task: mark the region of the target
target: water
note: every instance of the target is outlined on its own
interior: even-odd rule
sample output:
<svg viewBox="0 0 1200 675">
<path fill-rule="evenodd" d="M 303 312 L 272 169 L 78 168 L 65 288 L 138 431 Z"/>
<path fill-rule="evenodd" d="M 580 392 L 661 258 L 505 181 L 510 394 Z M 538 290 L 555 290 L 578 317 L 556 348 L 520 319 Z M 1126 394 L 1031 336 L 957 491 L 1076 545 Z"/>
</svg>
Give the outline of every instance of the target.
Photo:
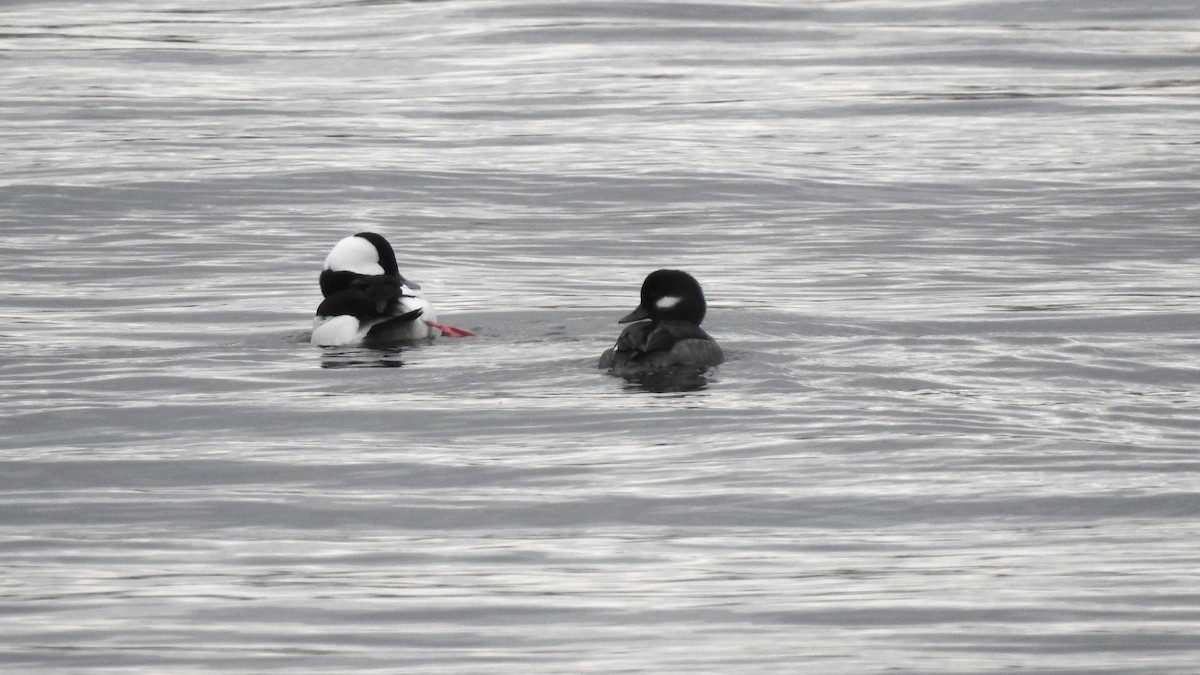
<svg viewBox="0 0 1200 675">
<path fill-rule="evenodd" d="M 248 8 L 242 3 L 8 3 L 0 13 L 2 287 L 0 345 L 0 660 L 6 671 L 579 672 L 1192 672 L 1200 658 L 1200 351 L 1198 345 L 1200 19 L 1192 2 L 606 2 L 296 2 Z M 385 234 L 448 322 L 477 330 L 479 337 L 399 350 L 317 349 L 306 342 L 321 260 L 336 239 L 365 228 Z M 731 359 L 700 382 L 636 384 L 596 373 L 593 362 L 615 337 L 645 273 L 664 265 L 690 270 L 711 300 L 707 326 Z"/>
</svg>

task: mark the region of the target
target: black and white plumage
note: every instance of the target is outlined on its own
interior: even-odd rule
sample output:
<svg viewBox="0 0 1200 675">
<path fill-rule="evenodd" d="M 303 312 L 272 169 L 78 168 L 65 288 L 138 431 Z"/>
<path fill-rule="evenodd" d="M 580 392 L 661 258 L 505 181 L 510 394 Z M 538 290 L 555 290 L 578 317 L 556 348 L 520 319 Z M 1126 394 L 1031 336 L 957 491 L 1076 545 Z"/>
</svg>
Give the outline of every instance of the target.
<svg viewBox="0 0 1200 675">
<path fill-rule="evenodd" d="M 440 333 L 432 305 L 420 295 L 420 286 L 407 280 L 400 274 L 393 248 L 383 236 L 369 232 L 363 232 L 341 239 L 326 257 L 320 279 L 320 285 L 324 299 L 319 306 L 314 319 L 311 341 L 314 345 L 329 346 L 351 345 L 366 340 L 383 342 L 420 340 L 430 338 Z"/>
<path fill-rule="evenodd" d="M 598 366 L 620 376 L 674 370 L 706 370 L 723 362 L 725 358 L 720 347 L 700 326 L 706 313 L 707 305 L 700 285 L 691 275 L 683 271 L 662 269 L 647 276 L 641 288 L 640 303 L 634 311 L 620 319 L 619 323 L 635 322 L 625 328 L 612 348 L 605 351 L 600 358 Z"/>
</svg>

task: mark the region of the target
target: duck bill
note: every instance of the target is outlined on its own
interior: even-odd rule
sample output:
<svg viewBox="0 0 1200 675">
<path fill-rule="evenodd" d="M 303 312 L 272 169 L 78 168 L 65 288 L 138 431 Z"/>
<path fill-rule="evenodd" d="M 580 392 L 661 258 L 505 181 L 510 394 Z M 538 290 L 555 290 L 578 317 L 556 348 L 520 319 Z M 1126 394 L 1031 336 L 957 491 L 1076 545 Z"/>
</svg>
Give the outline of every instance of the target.
<svg viewBox="0 0 1200 675">
<path fill-rule="evenodd" d="M 650 318 L 649 314 L 640 304 L 635 310 L 618 320 L 618 323 L 627 323 Z"/>
<path fill-rule="evenodd" d="M 395 276 L 401 297 L 419 297 L 420 285 L 415 282 L 409 280 L 400 275 Z"/>
</svg>

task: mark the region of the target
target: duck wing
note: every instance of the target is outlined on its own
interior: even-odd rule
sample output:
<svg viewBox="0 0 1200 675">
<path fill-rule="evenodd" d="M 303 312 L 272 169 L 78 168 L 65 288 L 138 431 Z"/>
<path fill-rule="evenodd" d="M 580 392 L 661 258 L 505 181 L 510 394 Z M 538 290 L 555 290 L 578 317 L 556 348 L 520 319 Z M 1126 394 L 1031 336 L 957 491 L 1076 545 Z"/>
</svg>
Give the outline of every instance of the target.
<svg viewBox="0 0 1200 675">
<path fill-rule="evenodd" d="M 361 277 L 352 281 L 347 287 L 326 297 L 318 307 L 317 316 L 333 316 L 350 315 L 360 320 L 371 320 L 385 318 L 395 312 L 401 293 L 400 289 L 391 277 L 381 275 L 379 276 Z"/>
<path fill-rule="evenodd" d="M 424 312 L 424 308 L 418 308 L 411 311 L 384 319 L 380 321 L 372 326 L 372 331 L 381 330 L 388 330 L 403 324 L 417 320 Z"/>
<path fill-rule="evenodd" d="M 640 350 L 647 353 L 651 352 L 671 350 L 677 343 L 687 340 L 711 341 L 711 337 L 697 325 L 688 321 L 676 320 L 667 320 L 654 323 L 645 338 Z"/>
<path fill-rule="evenodd" d="M 615 351 L 633 353 L 645 351 L 645 345 L 653 327 L 652 323 L 648 321 L 643 321 L 628 325 L 621 333 L 618 338 L 614 347 Z"/>
</svg>

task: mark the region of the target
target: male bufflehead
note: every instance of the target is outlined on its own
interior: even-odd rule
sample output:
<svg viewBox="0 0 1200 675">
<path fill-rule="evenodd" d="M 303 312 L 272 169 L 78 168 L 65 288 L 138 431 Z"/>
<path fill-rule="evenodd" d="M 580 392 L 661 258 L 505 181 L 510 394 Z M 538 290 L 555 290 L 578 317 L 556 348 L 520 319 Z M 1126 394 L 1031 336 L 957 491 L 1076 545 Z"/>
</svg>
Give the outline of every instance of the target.
<svg viewBox="0 0 1200 675">
<path fill-rule="evenodd" d="M 326 258 L 320 278 L 320 286 L 324 299 L 319 306 L 314 319 L 311 343 L 322 346 L 336 346 L 353 344 L 364 340 L 383 342 L 423 340 L 440 334 L 457 336 L 470 335 L 467 331 L 438 323 L 432 305 L 420 295 L 420 285 L 406 279 L 400 274 L 393 249 L 385 238 L 373 232 L 363 232 L 342 239 L 335 245 Z"/>
<path fill-rule="evenodd" d="M 724 356 L 719 346 L 699 325 L 705 316 L 707 307 L 700 285 L 692 276 L 683 271 L 662 269 L 647 275 L 641 288 L 639 305 L 633 312 L 620 319 L 618 323 L 636 322 L 624 329 L 613 347 L 605 351 L 600 358 L 598 366 L 615 374 L 624 375 L 679 369 L 704 370 L 723 362 Z"/>
</svg>

